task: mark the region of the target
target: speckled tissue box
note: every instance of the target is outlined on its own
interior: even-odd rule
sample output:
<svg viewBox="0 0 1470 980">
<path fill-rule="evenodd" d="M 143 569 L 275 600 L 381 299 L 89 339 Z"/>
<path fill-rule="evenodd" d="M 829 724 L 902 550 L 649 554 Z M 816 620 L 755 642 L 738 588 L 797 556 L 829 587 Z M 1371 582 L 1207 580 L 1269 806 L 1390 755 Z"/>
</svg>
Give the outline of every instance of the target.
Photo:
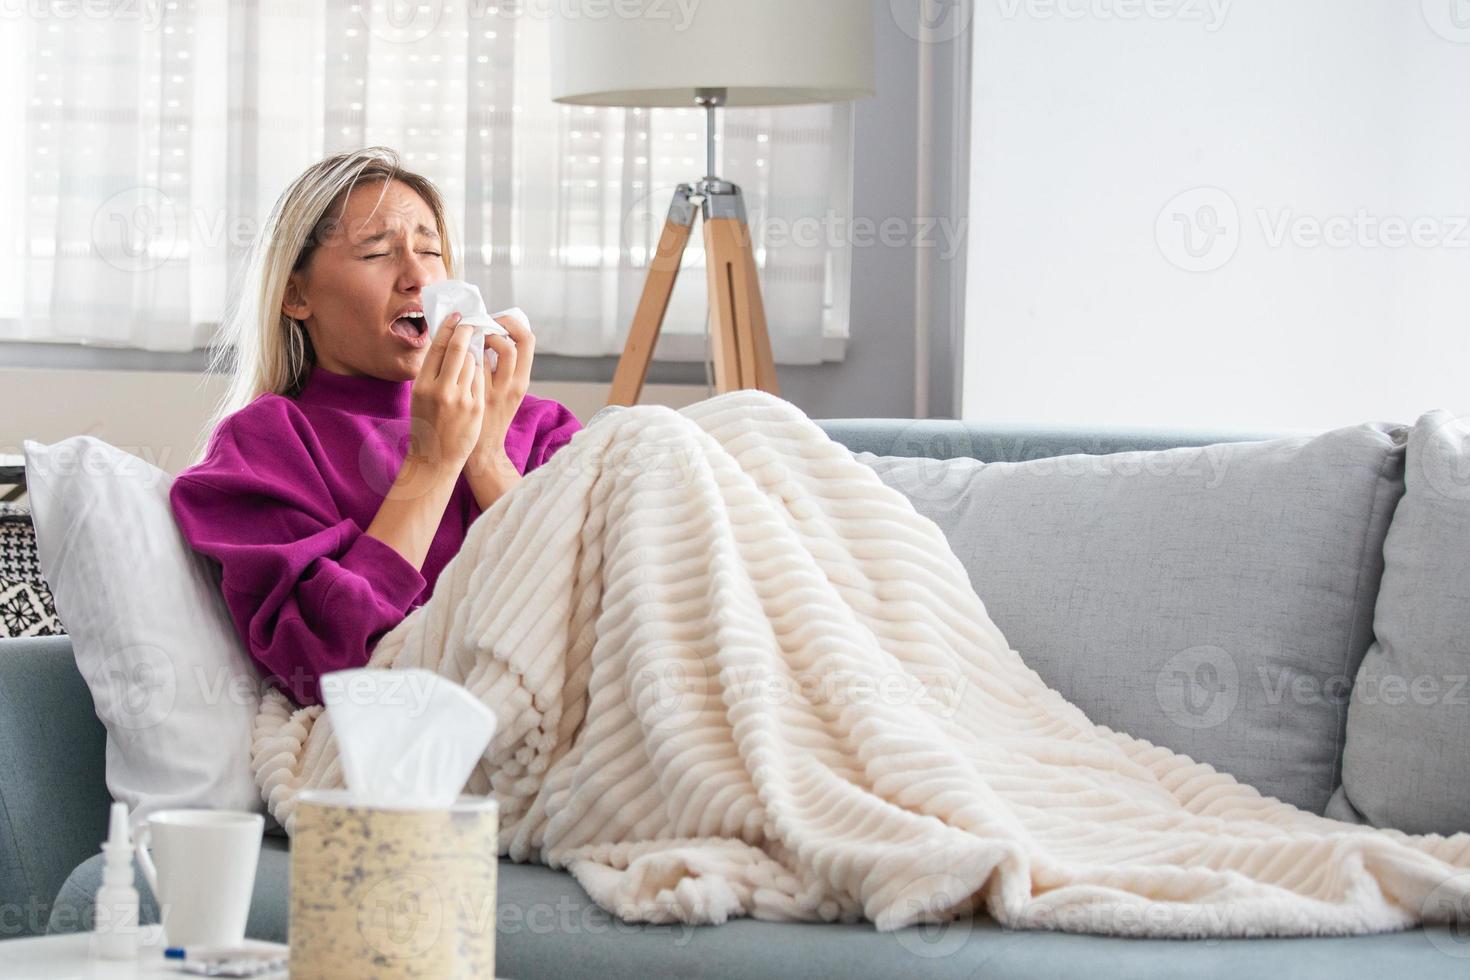
<svg viewBox="0 0 1470 980">
<path fill-rule="evenodd" d="M 345 791 L 305 791 L 299 797 L 291 848 L 290 911 L 290 975 L 294 978 L 431 978 L 495 975 L 498 810 L 493 798 L 463 796 L 450 809 L 403 809 L 354 805 Z"/>
</svg>

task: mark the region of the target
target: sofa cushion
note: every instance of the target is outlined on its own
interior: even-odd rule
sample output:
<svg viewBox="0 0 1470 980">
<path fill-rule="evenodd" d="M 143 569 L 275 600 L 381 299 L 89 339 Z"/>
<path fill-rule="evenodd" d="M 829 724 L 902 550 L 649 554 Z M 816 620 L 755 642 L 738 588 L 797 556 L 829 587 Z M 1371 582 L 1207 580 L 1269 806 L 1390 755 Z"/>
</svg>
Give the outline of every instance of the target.
<svg viewBox="0 0 1470 980">
<path fill-rule="evenodd" d="M 1313 436 L 1096 456 L 1079 454 L 1014 463 L 855 454 L 942 528 L 991 616 L 1027 664 L 1096 722 L 1188 755 L 1290 803 L 1320 814 L 1339 780 L 1347 695 L 1368 644 L 1387 526 L 1402 489 L 1405 427 L 1370 423 Z"/>
<path fill-rule="evenodd" d="M 1470 424 L 1441 410 L 1424 415 L 1409 433 L 1403 500 L 1398 505 L 1384 545 L 1385 563 L 1374 623 L 1376 637 L 1358 673 L 1349 708 L 1343 774 L 1345 798 L 1372 825 L 1394 827 L 1410 833 L 1453 833 L 1470 830 L 1470 597 Z"/>
</svg>

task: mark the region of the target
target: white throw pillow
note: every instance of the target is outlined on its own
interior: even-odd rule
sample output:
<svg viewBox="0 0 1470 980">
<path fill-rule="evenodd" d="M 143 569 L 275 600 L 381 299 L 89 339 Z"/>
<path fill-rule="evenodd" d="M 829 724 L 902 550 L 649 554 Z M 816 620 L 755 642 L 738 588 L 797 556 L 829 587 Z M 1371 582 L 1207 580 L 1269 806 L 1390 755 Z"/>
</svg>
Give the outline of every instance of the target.
<svg viewBox="0 0 1470 980">
<path fill-rule="evenodd" d="M 250 769 L 251 730 L 261 694 L 261 677 L 237 636 L 210 561 L 189 548 L 174 519 L 167 496 L 173 478 L 164 471 L 95 437 L 82 435 L 47 445 L 25 440 L 26 478 L 41 568 L 106 732 L 106 783 L 113 798 L 128 803 L 134 827 L 151 812 L 173 806 L 265 811 Z"/>
</svg>

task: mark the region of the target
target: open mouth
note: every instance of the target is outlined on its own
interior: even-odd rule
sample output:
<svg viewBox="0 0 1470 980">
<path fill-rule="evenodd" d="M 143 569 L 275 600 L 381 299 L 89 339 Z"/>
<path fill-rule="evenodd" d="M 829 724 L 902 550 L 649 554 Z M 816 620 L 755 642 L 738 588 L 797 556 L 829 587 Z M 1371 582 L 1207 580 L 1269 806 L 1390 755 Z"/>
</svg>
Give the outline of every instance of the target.
<svg viewBox="0 0 1470 980">
<path fill-rule="evenodd" d="M 394 334 L 415 347 L 422 345 L 426 338 L 427 330 L 427 324 L 422 311 L 412 311 L 392 321 L 391 329 Z"/>
</svg>

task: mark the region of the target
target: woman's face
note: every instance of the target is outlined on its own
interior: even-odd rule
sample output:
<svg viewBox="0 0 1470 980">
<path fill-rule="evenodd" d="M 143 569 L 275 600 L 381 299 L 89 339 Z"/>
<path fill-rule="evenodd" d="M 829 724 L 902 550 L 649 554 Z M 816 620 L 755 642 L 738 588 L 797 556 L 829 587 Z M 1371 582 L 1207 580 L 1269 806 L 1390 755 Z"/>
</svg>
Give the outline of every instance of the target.
<svg viewBox="0 0 1470 980">
<path fill-rule="evenodd" d="M 286 314 L 305 323 L 319 366 L 334 373 L 399 381 L 416 378 L 430 344 L 422 317 L 395 325 L 395 320 L 410 311 L 422 312 L 421 291 L 425 285 L 448 278 L 433 211 L 413 189 L 397 180 L 357 185 L 348 196 L 340 219 L 325 235 L 303 269 L 292 273 L 281 308 Z"/>
</svg>

